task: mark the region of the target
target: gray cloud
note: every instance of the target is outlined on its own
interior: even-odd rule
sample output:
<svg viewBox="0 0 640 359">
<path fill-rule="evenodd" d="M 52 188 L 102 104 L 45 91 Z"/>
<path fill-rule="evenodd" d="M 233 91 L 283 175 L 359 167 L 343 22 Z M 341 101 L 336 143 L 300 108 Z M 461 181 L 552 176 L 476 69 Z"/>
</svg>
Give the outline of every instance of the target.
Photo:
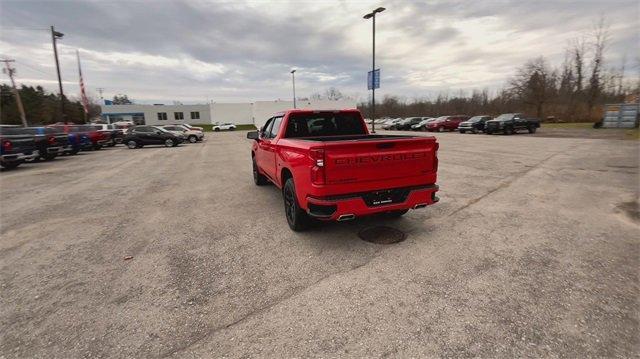
<svg viewBox="0 0 640 359">
<path fill-rule="evenodd" d="M 67 35 L 61 42 L 63 74 L 70 92 L 77 91 L 74 48 L 82 50 L 84 74 L 89 88 L 104 87 L 109 95 L 122 92 L 146 101 L 175 100 L 192 101 L 288 98 L 290 83 L 289 70 L 296 66 L 299 92 L 303 95 L 332 86 L 366 99 L 365 78 L 370 66 L 370 22 L 362 19 L 362 14 L 379 4 L 349 3 L 217 3 L 194 1 L 150 2 L 0 1 L 0 40 L 3 46 L 2 55 L 15 58 L 20 78 L 34 81 L 55 80 L 49 34 L 44 29 L 52 24 Z M 638 5 L 633 1 L 608 2 L 587 1 L 532 2 L 498 1 L 481 2 L 449 1 L 425 3 L 395 0 L 383 5 L 388 8 L 378 19 L 378 62 L 383 69 L 382 93 L 420 97 L 437 91 L 461 88 L 499 87 L 515 68 L 529 58 L 545 54 L 552 64 L 560 62 L 567 39 L 589 30 L 592 23 L 605 11 L 611 26 L 612 40 L 608 55 L 611 63 L 618 62 L 626 51 L 629 61 L 638 50 Z M 55 90 L 54 82 L 46 86 Z"/>
</svg>

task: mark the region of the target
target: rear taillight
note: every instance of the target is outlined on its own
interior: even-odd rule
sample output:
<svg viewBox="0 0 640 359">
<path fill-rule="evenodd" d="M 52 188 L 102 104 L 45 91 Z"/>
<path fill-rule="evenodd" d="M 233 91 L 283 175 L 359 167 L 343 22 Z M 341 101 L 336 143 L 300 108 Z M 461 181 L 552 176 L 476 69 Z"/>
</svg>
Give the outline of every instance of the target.
<svg viewBox="0 0 640 359">
<path fill-rule="evenodd" d="M 6 140 L 2 142 L 2 147 L 4 151 L 11 151 L 12 149 L 12 145 L 11 141 L 7 140 Z"/>
<path fill-rule="evenodd" d="M 324 164 L 325 158 L 325 153 L 323 149 L 310 149 L 310 156 L 312 160 L 311 175 L 311 182 L 314 184 L 318 184 L 320 185 L 325 184 L 325 168 Z"/>
<path fill-rule="evenodd" d="M 56 138 L 53 136 L 52 136 L 48 138 L 48 143 L 52 145 L 56 144 Z"/>
</svg>

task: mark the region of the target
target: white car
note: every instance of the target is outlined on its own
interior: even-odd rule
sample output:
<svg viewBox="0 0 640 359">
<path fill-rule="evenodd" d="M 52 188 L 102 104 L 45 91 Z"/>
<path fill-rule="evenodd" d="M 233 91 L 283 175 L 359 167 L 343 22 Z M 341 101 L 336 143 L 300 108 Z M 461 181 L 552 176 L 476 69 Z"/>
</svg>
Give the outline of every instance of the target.
<svg viewBox="0 0 640 359">
<path fill-rule="evenodd" d="M 236 125 L 232 123 L 217 123 L 212 126 L 213 131 L 229 130 L 232 131 L 236 129 Z"/>
<path fill-rule="evenodd" d="M 183 125 L 165 125 L 161 127 L 175 134 L 180 134 L 184 136 L 190 143 L 195 143 L 203 140 L 204 136 L 204 132 L 197 130 L 193 130 Z"/>
<path fill-rule="evenodd" d="M 171 130 L 167 128 L 165 127 L 167 126 L 151 126 L 153 127 L 170 133 L 183 140 L 183 141 L 186 140 L 186 136 L 182 129 L 176 130 Z"/>
</svg>

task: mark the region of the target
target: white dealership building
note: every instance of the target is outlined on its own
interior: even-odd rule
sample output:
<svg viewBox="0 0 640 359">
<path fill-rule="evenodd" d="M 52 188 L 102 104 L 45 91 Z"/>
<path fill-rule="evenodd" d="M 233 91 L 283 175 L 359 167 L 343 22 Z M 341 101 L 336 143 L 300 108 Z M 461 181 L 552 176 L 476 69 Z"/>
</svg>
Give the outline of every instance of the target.
<svg viewBox="0 0 640 359">
<path fill-rule="evenodd" d="M 166 105 L 162 104 L 146 105 L 141 104 L 119 105 L 101 105 L 103 119 L 110 123 L 121 121 L 132 121 L 138 124 L 159 125 L 179 123 L 196 124 L 232 123 L 237 124 L 253 124 L 259 128 L 273 113 L 293 108 L 292 101 L 275 100 L 277 101 L 261 101 L 241 103 L 217 103 L 186 105 L 180 104 Z M 331 110 L 338 109 L 349 109 L 356 108 L 356 100 L 339 100 L 335 101 L 329 100 L 299 100 L 295 103 L 299 109 Z"/>
</svg>

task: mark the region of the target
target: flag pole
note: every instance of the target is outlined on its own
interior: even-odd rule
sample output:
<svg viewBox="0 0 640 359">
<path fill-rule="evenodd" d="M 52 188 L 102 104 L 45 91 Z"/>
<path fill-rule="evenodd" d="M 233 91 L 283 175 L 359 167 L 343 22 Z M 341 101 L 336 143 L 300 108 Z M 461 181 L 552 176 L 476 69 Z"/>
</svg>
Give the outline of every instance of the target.
<svg viewBox="0 0 640 359">
<path fill-rule="evenodd" d="M 78 49 L 76 49 L 77 58 L 79 75 L 79 84 L 80 88 L 81 102 L 83 106 L 84 118 L 84 123 L 88 123 L 88 100 L 86 96 L 84 85 L 83 75 L 82 75 L 80 58 Z"/>
</svg>

